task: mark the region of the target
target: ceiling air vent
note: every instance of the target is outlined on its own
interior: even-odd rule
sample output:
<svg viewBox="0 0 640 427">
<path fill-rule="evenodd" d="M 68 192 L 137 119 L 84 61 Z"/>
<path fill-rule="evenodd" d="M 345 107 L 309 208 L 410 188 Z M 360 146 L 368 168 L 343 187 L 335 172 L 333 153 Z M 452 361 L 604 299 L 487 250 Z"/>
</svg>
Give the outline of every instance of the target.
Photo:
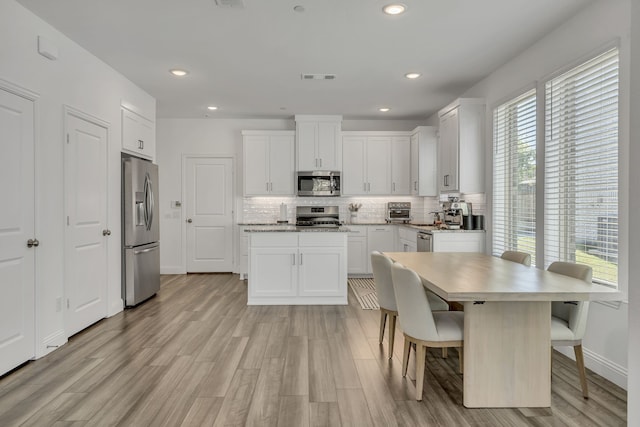
<svg viewBox="0 0 640 427">
<path fill-rule="evenodd" d="M 216 5 L 220 7 L 240 8 L 244 8 L 244 0 L 215 0 Z"/>
<path fill-rule="evenodd" d="M 301 77 L 302 80 L 332 80 L 336 78 L 335 74 L 302 74 Z"/>
</svg>

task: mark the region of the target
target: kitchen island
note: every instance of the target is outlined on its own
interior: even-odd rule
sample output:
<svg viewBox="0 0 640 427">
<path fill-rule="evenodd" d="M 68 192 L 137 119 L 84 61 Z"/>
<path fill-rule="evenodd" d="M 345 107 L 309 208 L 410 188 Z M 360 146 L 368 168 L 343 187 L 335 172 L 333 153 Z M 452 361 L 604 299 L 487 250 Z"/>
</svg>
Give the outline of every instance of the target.
<svg viewBox="0 0 640 427">
<path fill-rule="evenodd" d="M 349 229 L 345 227 L 298 227 L 292 226 L 245 226 L 244 231 L 249 235 L 248 290 L 248 305 L 347 305 L 347 236 Z"/>
</svg>

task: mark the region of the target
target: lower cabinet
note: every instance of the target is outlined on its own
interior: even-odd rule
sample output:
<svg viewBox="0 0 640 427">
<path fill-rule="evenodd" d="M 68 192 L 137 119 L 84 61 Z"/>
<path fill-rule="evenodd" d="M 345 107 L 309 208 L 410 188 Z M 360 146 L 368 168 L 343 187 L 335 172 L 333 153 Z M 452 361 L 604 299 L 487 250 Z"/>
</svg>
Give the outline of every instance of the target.
<svg viewBox="0 0 640 427">
<path fill-rule="evenodd" d="M 267 232 L 263 233 L 249 233 L 249 250 L 248 305 L 320 305 L 324 304 L 339 305 L 347 305 L 347 233 L 337 232 Z"/>
<path fill-rule="evenodd" d="M 397 251 L 396 236 L 396 226 L 392 225 L 362 226 L 353 226 L 349 225 L 350 231 L 348 239 L 348 273 L 355 275 L 370 275 L 372 272 L 370 261 L 370 254 L 372 251 L 389 252 Z"/>
<path fill-rule="evenodd" d="M 434 232 L 432 238 L 433 252 L 485 252 L 485 232 L 473 232 L 467 231 L 465 232 Z"/>
</svg>

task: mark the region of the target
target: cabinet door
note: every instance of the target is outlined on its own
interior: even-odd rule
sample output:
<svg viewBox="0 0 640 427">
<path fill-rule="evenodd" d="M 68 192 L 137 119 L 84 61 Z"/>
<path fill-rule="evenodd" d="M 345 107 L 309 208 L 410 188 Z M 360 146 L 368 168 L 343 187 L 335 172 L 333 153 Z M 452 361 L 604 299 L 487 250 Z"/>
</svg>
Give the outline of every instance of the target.
<svg viewBox="0 0 640 427">
<path fill-rule="evenodd" d="M 155 130 L 154 123 L 133 112 L 123 108 L 122 111 L 122 149 L 142 157 L 153 159 L 155 152 Z"/>
<path fill-rule="evenodd" d="M 371 137 L 367 139 L 365 157 L 366 172 L 367 194 L 374 195 L 386 195 L 391 194 L 391 137 Z"/>
<path fill-rule="evenodd" d="M 439 187 L 442 192 L 450 192 L 458 190 L 458 155 L 459 133 L 458 110 L 454 109 L 442 117 L 440 121 L 440 135 L 439 158 L 440 178 Z"/>
<path fill-rule="evenodd" d="M 441 233 L 433 233 L 433 252 L 484 252 L 485 248 L 485 237 L 484 233 L 477 233 L 473 232 L 469 233 L 461 232 L 445 232 Z"/>
<path fill-rule="evenodd" d="M 373 251 L 388 252 L 392 252 L 396 251 L 396 240 L 395 236 L 396 226 L 369 226 L 367 238 L 368 242 L 368 247 L 367 251 L 369 255 Z M 367 260 L 368 271 L 372 271 L 369 256 Z"/>
<path fill-rule="evenodd" d="M 344 169 L 341 176 L 341 182 L 342 194 L 347 195 L 360 195 L 367 194 L 366 190 L 365 175 L 365 149 L 366 137 L 345 137 L 342 145 L 343 155 Z"/>
<path fill-rule="evenodd" d="M 369 266 L 368 256 L 367 239 L 366 234 L 362 236 L 356 235 L 355 236 L 349 235 L 348 238 L 348 253 L 347 257 L 348 269 L 348 274 L 364 274 L 368 272 L 368 264 Z"/>
<path fill-rule="evenodd" d="M 411 154 L 410 137 L 393 137 L 391 144 L 391 194 L 398 195 L 407 195 L 411 194 Z"/>
<path fill-rule="evenodd" d="M 297 259 L 298 253 L 297 248 L 281 247 L 272 248 L 262 247 L 255 247 L 250 249 L 250 259 L 249 280 L 248 284 L 249 290 L 249 295 L 255 297 L 269 297 L 296 296 L 297 292 L 297 274 L 298 270 Z"/>
<path fill-rule="evenodd" d="M 321 247 L 317 248 L 301 248 L 299 254 L 299 296 L 346 296 L 346 255 L 344 247 L 340 248 L 336 247 Z"/>
<path fill-rule="evenodd" d="M 419 195 L 419 134 L 413 134 L 410 139 L 410 155 L 411 163 L 410 167 L 411 175 L 411 195 Z"/>
<path fill-rule="evenodd" d="M 269 169 L 268 165 L 270 157 L 269 152 L 269 137 L 265 136 L 245 136 L 243 145 L 244 171 L 244 192 L 245 196 L 265 195 L 269 194 Z"/>
<path fill-rule="evenodd" d="M 319 169 L 319 163 L 316 148 L 317 133 L 318 127 L 316 122 L 297 122 L 296 125 L 297 151 L 297 157 L 298 161 L 297 166 L 297 171 L 311 171 Z"/>
<path fill-rule="evenodd" d="M 269 193 L 273 195 L 294 195 L 294 138 L 286 136 L 278 137 L 270 137 L 269 152 Z"/>
<path fill-rule="evenodd" d="M 317 149 L 318 165 L 317 169 L 328 171 L 342 171 L 342 161 L 341 157 L 342 153 L 340 134 L 340 123 L 332 122 L 318 122 L 317 141 Z"/>
</svg>

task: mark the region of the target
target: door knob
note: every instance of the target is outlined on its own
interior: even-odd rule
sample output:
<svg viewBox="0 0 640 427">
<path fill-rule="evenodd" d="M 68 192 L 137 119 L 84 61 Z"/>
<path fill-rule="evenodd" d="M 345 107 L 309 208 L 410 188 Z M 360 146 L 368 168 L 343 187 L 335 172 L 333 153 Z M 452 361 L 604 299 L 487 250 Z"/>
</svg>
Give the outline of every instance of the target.
<svg viewBox="0 0 640 427">
<path fill-rule="evenodd" d="M 107 229 L 106 229 L 102 231 L 103 236 L 107 236 L 111 235 L 111 231 Z"/>
<path fill-rule="evenodd" d="M 39 245 L 39 241 L 36 239 L 28 239 L 27 243 L 27 247 L 29 248 L 34 247 L 38 247 Z"/>
<path fill-rule="evenodd" d="M 190 218 L 185 221 L 188 223 L 192 223 L 193 222 L 191 218 Z"/>
</svg>

